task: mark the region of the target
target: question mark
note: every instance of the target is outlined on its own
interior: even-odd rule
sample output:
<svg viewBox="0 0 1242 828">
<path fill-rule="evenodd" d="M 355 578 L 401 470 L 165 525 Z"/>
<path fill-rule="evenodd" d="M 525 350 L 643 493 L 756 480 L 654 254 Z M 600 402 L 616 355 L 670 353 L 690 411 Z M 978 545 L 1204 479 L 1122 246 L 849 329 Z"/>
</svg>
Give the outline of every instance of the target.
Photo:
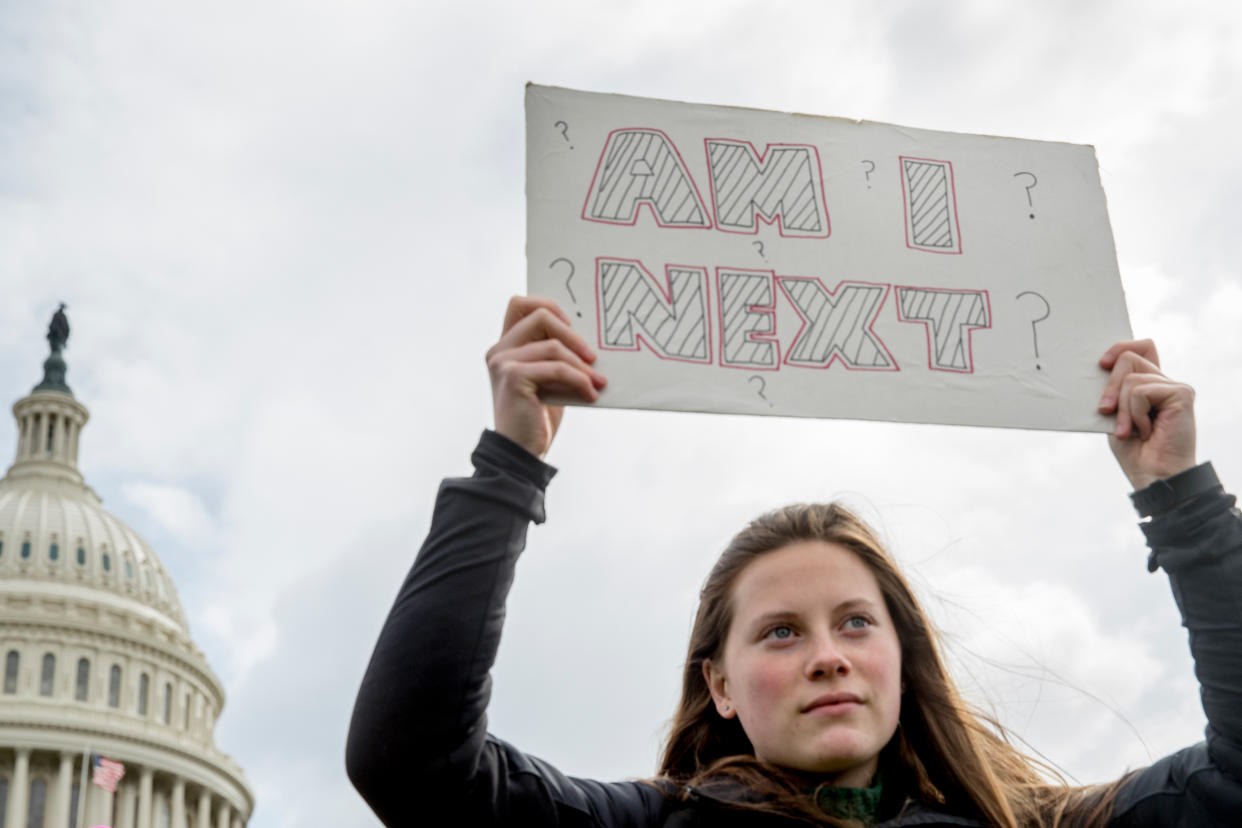
<svg viewBox="0 0 1242 828">
<path fill-rule="evenodd" d="M 1030 176 L 1031 180 L 1030 184 L 1025 186 L 1026 193 L 1029 207 L 1033 207 L 1031 191 L 1038 182 L 1037 178 L 1033 173 L 1022 171 L 1014 174 L 1014 177 L 1024 176 Z M 1030 213 L 1029 218 L 1034 219 L 1035 217 L 1035 213 Z"/>
<path fill-rule="evenodd" d="M 1036 324 L 1050 317 L 1050 306 L 1046 299 L 1041 295 L 1033 291 L 1023 291 L 1017 295 L 1016 299 L 1020 300 L 1023 296 L 1030 295 L 1034 296 L 1040 300 L 1044 306 L 1044 315 L 1033 319 L 1031 323 L 1035 357 L 1039 358 Z M 1036 370 L 1042 370 L 1041 366 L 1036 362 Z"/>
<path fill-rule="evenodd" d="M 875 169 L 875 164 L 873 161 L 864 159 L 861 163 L 870 165 L 870 169 L 865 169 L 865 173 L 867 185 L 868 189 L 872 188 L 869 182 L 870 175 Z"/>
<path fill-rule="evenodd" d="M 566 258 L 562 257 L 558 257 L 549 264 L 550 269 L 554 267 L 559 262 L 565 262 L 569 268 L 569 273 L 566 279 L 565 284 L 568 292 L 576 307 L 577 301 L 572 289 L 571 281 L 575 272 L 574 264 Z M 577 310 L 577 316 L 582 318 L 582 313 Z"/>
<path fill-rule="evenodd" d="M 554 122 L 554 126 L 558 126 L 563 137 L 567 143 L 569 142 L 568 133 L 568 123 L 559 120 Z M 573 150 L 573 145 L 570 143 L 570 149 Z"/>
<path fill-rule="evenodd" d="M 758 396 L 763 400 L 767 401 L 764 391 L 766 387 L 766 382 L 762 376 L 757 375 L 753 375 L 748 378 L 748 382 L 751 380 L 758 380 L 760 384 L 758 392 Z M 769 401 L 768 402 L 769 407 L 773 407 L 773 403 Z"/>
<path fill-rule="evenodd" d="M 762 241 L 753 241 L 752 245 L 757 247 L 762 259 L 763 257 L 766 262 L 766 258 L 764 255 L 764 247 Z"/>
</svg>

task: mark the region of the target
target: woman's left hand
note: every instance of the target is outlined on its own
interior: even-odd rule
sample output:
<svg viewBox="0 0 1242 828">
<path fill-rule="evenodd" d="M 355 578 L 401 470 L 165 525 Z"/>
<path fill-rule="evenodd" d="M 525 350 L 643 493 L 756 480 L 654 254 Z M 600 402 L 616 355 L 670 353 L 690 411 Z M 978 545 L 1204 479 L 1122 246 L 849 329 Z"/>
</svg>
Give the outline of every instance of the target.
<svg viewBox="0 0 1242 828">
<path fill-rule="evenodd" d="M 1151 339 L 1116 343 L 1100 358 L 1099 365 L 1111 373 L 1099 404 L 1099 411 L 1104 414 L 1116 414 L 1115 430 L 1109 437 L 1110 446 L 1122 469 L 1136 490 L 1193 467 L 1195 463 L 1194 390 L 1188 385 L 1171 380 L 1160 371 L 1157 349 Z"/>
</svg>

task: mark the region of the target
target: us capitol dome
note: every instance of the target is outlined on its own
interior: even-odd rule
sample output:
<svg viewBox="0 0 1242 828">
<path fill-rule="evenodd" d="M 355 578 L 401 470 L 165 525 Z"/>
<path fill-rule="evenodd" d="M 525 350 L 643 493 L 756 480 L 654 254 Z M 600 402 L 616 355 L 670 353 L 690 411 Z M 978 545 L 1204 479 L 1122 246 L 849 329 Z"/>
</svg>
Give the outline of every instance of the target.
<svg viewBox="0 0 1242 828">
<path fill-rule="evenodd" d="M 44 379 L 13 406 L 18 435 L 15 461 L 0 482 L 0 666 L 3 670 L 0 697 L 0 828 L 72 828 L 101 825 L 123 828 L 243 828 L 253 811 L 254 797 L 238 765 L 214 745 L 213 729 L 225 701 L 223 687 L 192 640 L 175 586 L 152 548 L 132 529 L 104 508 L 77 468 L 80 437 L 90 413 L 67 386 L 62 352 L 69 334 L 62 304 L 47 334 L 52 352 L 44 364 Z M 92 782 L 93 755 L 124 764 L 124 775 L 114 793 Z"/>
</svg>

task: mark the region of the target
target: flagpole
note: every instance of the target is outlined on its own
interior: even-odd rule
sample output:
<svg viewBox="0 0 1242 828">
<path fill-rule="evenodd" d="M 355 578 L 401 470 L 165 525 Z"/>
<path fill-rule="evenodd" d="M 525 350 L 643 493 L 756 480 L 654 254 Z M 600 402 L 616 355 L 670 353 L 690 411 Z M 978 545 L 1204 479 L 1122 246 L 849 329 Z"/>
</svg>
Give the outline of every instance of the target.
<svg viewBox="0 0 1242 828">
<path fill-rule="evenodd" d="M 88 744 L 84 749 L 80 779 L 78 801 L 77 828 L 85 828 L 85 818 L 87 785 L 87 766 L 89 762 L 90 748 Z"/>
</svg>

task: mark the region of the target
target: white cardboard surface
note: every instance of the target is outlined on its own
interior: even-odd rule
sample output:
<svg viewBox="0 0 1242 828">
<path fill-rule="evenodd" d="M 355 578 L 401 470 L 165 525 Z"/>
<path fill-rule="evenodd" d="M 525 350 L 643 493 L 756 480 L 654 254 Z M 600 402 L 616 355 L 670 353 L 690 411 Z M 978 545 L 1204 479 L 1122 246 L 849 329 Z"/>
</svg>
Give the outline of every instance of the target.
<svg viewBox="0 0 1242 828">
<path fill-rule="evenodd" d="M 600 355 L 597 367 L 610 379 L 599 406 L 841 418 L 1108 432 L 1111 421 L 1095 413 L 1105 377 L 1096 361 L 1111 343 L 1132 338 L 1093 147 L 941 132 L 864 122 L 527 86 L 527 292 L 556 299 Z"/>
</svg>

